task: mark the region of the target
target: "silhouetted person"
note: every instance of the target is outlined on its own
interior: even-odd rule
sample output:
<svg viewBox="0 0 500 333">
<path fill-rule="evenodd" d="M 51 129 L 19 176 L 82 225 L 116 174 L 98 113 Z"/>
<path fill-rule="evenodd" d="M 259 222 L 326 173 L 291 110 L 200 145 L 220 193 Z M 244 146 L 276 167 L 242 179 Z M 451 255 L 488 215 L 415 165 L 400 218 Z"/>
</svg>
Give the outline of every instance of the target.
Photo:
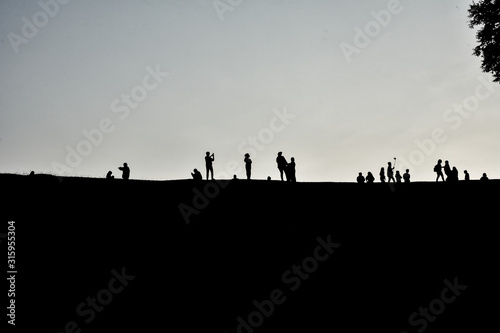
<svg viewBox="0 0 500 333">
<path fill-rule="evenodd" d="M 29 175 L 30 176 L 34 176 L 35 174 L 34 170 L 33 172 L 32 170 Z"/>
<path fill-rule="evenodd" d="M 382 167 L 379 174 L 380 178 L 380 181 L 383 183 L 385 183 L 385 172 L 383 167 Z"/>
<path fill-rule="evenodd" d="M 470 176 L 467 170 L 464 170 L 464 175 L 465 173 L 464 179 L 465 181 L 469 181 L 470 180 Z"/>
<path fill-rule="evenodd" d="M 107 180 L 111 180 L 115 178 L 112 174 L 112 171 L 108 171 L 106 175 L 106 178 Z"/>
<path fill-rule="evenodd" d="M 251 161 L 250 156 L 247 152 L 244 159 L 246 172 L 247 180 L 250 180 L 251 178 L 251 169 L 252 159 Z"/>
<path fill-rule="evenodd" d="M 451 169 L 449 163 L 449 161 L 445 161 L 444 169 L 444 173 L 446 176 L 446 181 L 449 181 L 450 179 L 451 173 L 452 175 Z"/>
<path fill-rule="evenodd" d="M 450 173 L 450 181 L 454 182 L 458 182 L 459 178 L 459 173 L 456 167 L 453 167 Z"/>
<path fill-rule="evenodd" d="M 395 181 L 393 174 L 394 167 L 392 167 L 391 162 L 388 162 L 387 174 L 388 182 L 389 184 L 391 180 L 391 178 L 394 183 Z"/>
<path fill-rule="evenodd" d="M 233 176 L 233 180 L 238 180 L 237 176 L 235 173 Z"/>
<path fill-rule="evenodd" d="M 267 178 L 267 181 L 271 181 L 271 177 L 269 175 Z"/>
<path fill-rule="evenodd" d="M 403 174 L 404 183 L 410 183 L 410 178 L 409 169 L 406 169 L 406 171 L 404 175 Z"/>
<path fill-rule="evenodd" d="M 488 178 L 486 173 L 483 173 L 483 175 L 480 179 L 480 181 L 487 181 L 490 179 Z"/>
<path fill-rule="evenodd" d="M 368 184 L 372 184 L 373 183 L 375 179 L 371 172 L 368 172 L 366 177 L 366 181 Z"/>
<path fill-rule="evenodd" d="M 438 182 L 439 178 L 440 176 L 444 182 L 444 178 L 442 170 L 442 164 L 441 166 L 442 161 L 440 158 L 437 163 L 434 167 L 434 173 L 435 171 L 437 175 L 436 182 Z"/>
<path fill-rule="evenodd" d="M 401 183 L 402 176 L 400 174 L 399 170 L 397 170 L 395 175 L 396 181 L 397 183 Z"/>
<path fill-rule="evenodd" d="M 283 177 L 284 172 L 286 176 L 286 174 L 287 162 L 284 156 L 282 156 L 282 152 L 278 152 L 278 155 L 276 159 L 277 166 L 280 172 L 280 176 L 282 181 L 284 180 Z"/>
<path fill-rule="evenodd" d="M 207 151 L 206 154 L 205 158 L 206 170 L 206 178 L 208 181 L 209 177 L 209 173 L 211 174 L 211 178 L 212 180 L 214 179 L 213 174 L 213 166 L 212 164 L 214 160 L 214 156 L 213 152 L 210 156 L 210 152 Z"/>
<path fill-rule="evenodd" d="M 359 174 L 357 178 L 357 183 L 362 184 L 365 182 L 365 178 L 360 171 Z"/>
<path fill-rule="evenodd" d="M 202 181 L 202 176 L 200 172 L 195 168 L 191 174 L 193 178 L 196 182 Z"/>
<path fill-rule="evenodd" d="M 127 180 L 129 179 L 130 175 L 130 170 L 126 162 L 125 164 L 124 162 L 123 167 L 118 167 L 118 169 L 122 171 L 122 179 Z"/>
<path fill-rule="evenodd" d="M 292 182 L 296 182 L 296 170 L 295 168 L 296 166 L 294 157 L 291 157 L 291 161 L 287 166 L 287 177 L 288 181 Z"/>
</svg>

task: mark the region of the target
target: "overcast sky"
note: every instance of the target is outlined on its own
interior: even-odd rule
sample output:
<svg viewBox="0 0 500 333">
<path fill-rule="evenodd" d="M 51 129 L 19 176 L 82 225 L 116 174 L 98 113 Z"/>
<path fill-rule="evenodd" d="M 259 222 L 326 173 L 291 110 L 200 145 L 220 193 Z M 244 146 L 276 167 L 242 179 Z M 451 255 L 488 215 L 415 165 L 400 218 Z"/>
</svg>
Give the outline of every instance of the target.
<svg viewBox="0 0 500 333">
<path fill-rule="evenodd" d="M 205 173 L 204 156 L 206 151 L 215 152 L 214 172 L 221 179 L 235 174 L 245 178 L 243 158 L 246 152 L 251 154 L 253 178 L 279 178 L 275 160 L 278 150 L 288 159 L 295 156 L 298 181 L 354 181 L 358 173 L 370 171 L 378 178 L 379 169 L 397 157 L 396 170 L 410 168 L 413 180 L 434 180 L 433 166 L 440 157 L 459 169 L 461 179 L 466 168 L 475 180 L 485 171 L 490 178 L 500 178 L 500 111 L 500 85 L 491 83 L 493 78 L 480 70 L 481 59 L 472 55 L 476 32 L 468 27 L 467 11 L 471 1 L 455 0 L 384 1 L 264 0 L 133 1 L 1 0 L 0 5 L 0 173 L 41 173 L 101 177 L 110 169 L 119 178 L 118 166 L 127 161 L 133 179 L 188 179 L 194 167 Z"/>
</svg>

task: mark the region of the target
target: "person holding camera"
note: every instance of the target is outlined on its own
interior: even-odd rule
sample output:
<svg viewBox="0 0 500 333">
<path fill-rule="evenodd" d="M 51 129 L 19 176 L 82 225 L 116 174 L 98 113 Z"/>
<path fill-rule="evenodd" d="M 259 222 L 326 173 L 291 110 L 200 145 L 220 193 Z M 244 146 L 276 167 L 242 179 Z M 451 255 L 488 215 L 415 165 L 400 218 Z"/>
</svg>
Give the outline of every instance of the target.
<svg viewBox="0 0 500 333">
<path fill-rule="evenodd" d="M 128 180 L 130 176 L 130 169 L 127 164 L 128 163 L 123 163 L 123 167 L 118 167 L 118 169 L 122 171 L 122 179 L 124 180 Z"/>
<path fill-rule="evenodd" d="M 210 154 L 207 150 L 205 158 L 206 170 L 206 175 L 207 181 L 209 178 L 209 173 L 211 173 L 211 177 L 212 181 L 214 179 L 213 172 L 213 166 L 212 164 L 214 160 L 214 153 Z"/>
</svg>

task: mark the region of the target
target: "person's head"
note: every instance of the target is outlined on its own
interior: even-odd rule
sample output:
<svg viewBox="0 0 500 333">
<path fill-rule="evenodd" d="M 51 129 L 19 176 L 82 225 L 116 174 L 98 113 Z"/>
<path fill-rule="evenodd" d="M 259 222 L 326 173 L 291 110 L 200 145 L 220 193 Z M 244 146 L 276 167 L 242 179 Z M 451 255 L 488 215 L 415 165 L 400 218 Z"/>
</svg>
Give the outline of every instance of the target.
<svg viewBox="0 0 500 333">
<path fill-rule="evenodd" d="M 388 162 L 388 166 L 391 166 L 391 162 Z"/>
<path fill-rule="evenodd" d="M 485 173 L 483 173 L 483 177 L 487 177 L 487 174 Z"/>
<path fill-rule="evenodd" d="M 278 156 L 281 156 L 282 154 L 281 150 L 279 153 L 278 151 Z"/>
<path fill-rule="evenodd" d="M 250 157 L 250 156 L 247 152 L 244 156 L 247 158 Z"/>
<path fill-rule="evenodd" d="M 396 172 L 396 174 L 399 174 L 400 173 L 398 169 Z"/>
<path fill-rule="evenodd" d="M 438 164 L 441 164 L 442 162 L 442 160 L 440 158 L 438 161 Z"/>
<path fill-rule="evenodd" d="M 270 181 L 271 179 L 270 175 L 269 177 L 268 175 L 267 180 Z"/>
<path fill-rule="evenodd" d="M 127 163 L 124 163 L 123 166 L 126 167 L 128 166 Z"/>
<path fill-rule="evenodd" d="M 294 157 L 291 157 L 291 161 L 294 162 L 295 161 Z"/>
<path fill-rule="evenodd" d="M 446 159 L 445 164 L 447 164 L 448 166 L 449 162 L 448 159 L 447 161 Z"/>
<path fill-rule="evenodd" d="M 406 173 L 409 173 L 409 169 L 406 169 Z"/>
<path fill-rule="evenodd" d="M 362 176 L 362 172 L 359 172 L 359 176 Z"/>
<path fill-rule="evenodd" d="M 467 174 L 469 172 L 466 170 L 464 170 L 464 174 Z"/>
<path fill-rule="evenodd" d="M 193 170 L 195 174 L 196 172 L 197 174 L 198 170 L 196 168 Z"/>
<path fill-rule="evenodd" d="M 206 153 L 206 156 L 209 156 L 210 154 L 210 152 L 208 150 Z"/>
</svg>

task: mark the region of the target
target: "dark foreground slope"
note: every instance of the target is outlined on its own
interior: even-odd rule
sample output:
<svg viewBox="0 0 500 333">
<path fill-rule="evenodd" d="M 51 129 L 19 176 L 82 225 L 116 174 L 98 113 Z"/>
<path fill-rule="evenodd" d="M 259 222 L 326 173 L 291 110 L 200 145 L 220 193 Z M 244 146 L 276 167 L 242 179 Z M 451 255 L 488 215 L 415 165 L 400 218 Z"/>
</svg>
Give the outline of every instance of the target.
<svg viewBox="0 0 500 333">
<path fill-rule="evenodd" d="M 106 181 L 102 179 L 65 178 L 0 175 L 2 192 L 1 233 L 7 233 L 7 221 L 16 221 L 16 329 L 25 332 L 30 328 L 40 332 L 120 332 L 124 331 L 227 332 L 361 332 L 365 331 L 406 332 L 442 332 L 475 331 L 497 327 L 498 309 L 498 235 L 497 231 L 499 182 L 446 184 L 416 183 L 398 187 L 376 184 L 372 187 L 337 183 L 288 183 L 257 181 L 245 181 L 195 184 L 191 181 Z M 2 256 L 7 257 L 6 239 L 1 237 Z"/>
</svg>

